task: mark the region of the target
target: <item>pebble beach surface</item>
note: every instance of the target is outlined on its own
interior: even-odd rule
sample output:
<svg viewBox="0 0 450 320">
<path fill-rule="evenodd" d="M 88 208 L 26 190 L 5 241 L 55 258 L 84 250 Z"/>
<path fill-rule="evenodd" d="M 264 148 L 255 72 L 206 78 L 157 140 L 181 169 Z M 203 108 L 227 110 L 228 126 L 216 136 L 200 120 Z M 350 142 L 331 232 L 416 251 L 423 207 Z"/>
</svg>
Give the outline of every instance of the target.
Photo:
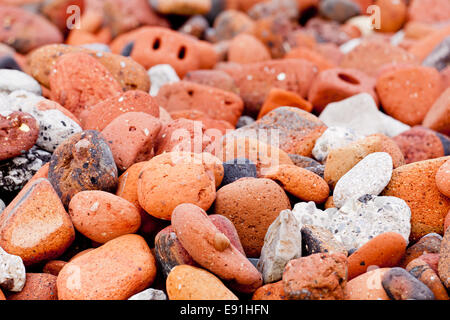
<svg viewBox="0 0 450 320">
<path fill-rule="evenodd" d="M 450 283 L 450 0 L 0 0 L 0 300 L 449 300 Z"/>
</svg>

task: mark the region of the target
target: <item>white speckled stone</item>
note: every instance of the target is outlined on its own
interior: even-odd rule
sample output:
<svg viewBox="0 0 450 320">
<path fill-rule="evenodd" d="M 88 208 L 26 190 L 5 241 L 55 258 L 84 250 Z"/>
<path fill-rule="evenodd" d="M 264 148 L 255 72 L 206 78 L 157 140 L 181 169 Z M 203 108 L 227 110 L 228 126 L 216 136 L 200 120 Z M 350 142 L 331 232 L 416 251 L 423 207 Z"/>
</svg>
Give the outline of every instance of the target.
<svg viewBox="0 0 450 320">
<path fill-rule="evenodd" d="M 264 243 L 257 267 L 263 276 L 264 283 L 269 283 L 277 281 L 281 279 L 286 265 L 290 260 L 301 257 L 302 246 L 301 237 L 301 229 L 297 220 L 290 210 L 283 210 L 274 222 L 269 227 L 265 236 Z"/>
<path fill-rule="evenodd" d="M 322 136 L 317 139 L 314 147 L 312 153 L 315 159 L 322 162 L 326 159 L 328 155 L 331 150 L 345 146 L 350 143 L 357 140 L 358 140 L 364 137 L 356 133 L 353 129 L 345 127 L 337 127 L 333 126 L 328 128 L 322 135 Z"/>
<path fill-rule="evenodd" d="M 337 208 L 341 208 L 347 200 L 354 197 L 358 198 L 366 194 L 375 195 L 379 195 L 387 185 L 391 179 L 393 168 L 393 164 L 391 156 L 387 153 L 383 152 L 376 152 L 368 155 L 338 180 L 333 193 L 333 202 Z"/>
<path fill-rule="evenodd" d="M 47 99 L 22 90 L 13 92 L 8 96 L 9 102 L 9 109 L 13 111 L 20 111 L 29 113 L 38 121 L 40 129 L 36 145 L 47 151 L 52 152 L 65 140 L 74 133 L 82 132 L 82 128 L 73 120 L 58 109 L 43 110 L 39 110 L 37 106 L 40 102 Z"/>
<path fill-rule="evenodd" d="M 173 67 L 167 64 L 161 64 L 153 67 L 148 70 L 148 76 L 149 74 L 151 84 L 150 93 L 151 96 L 156 96 L 162 86 L 166 84 L 180 81 L 180 79 Z"/>
<path fill-rule="evenodd" d="M 308 202 L 301 202 L 296 204 L 292 210 L 292 212 L 296 218 L 299 223 L 301 229 L 305 225 L 310 225 L 319 226 L 328 229 L 329 225 L 330 217 L 328 213 L 330 209 L 323 211 L 316 208 L 316 204 L 312 201 Z"/>
<path fill-rule="evenodd" d="M 0 215 L 1 213 L 5 208 L 5 204 L 0 198 Z"/>
<path fill-rule="evenodd" d="M 341 101 L 328 104 L 324 111 L 320 114 L 319 119 L 323 121 L 328 127 L 335 126 L 341 126 L 351 128 L 357 133 L 365 136 L 377 133 L 381 133 L 387 136 L 392 137 L 410 129 L 409 126 L 379 111 L 375 102 L 370 94 L 362 93 Z"/>
<path fill-rule="evenodd" d="M 127 300 L 167 300 L 167 298 L 164 292 L 160 290 L 150 288 L 134 295 Z"/>
<path fill-rule="evenodd" d="M 0 247 L 0 287 L 6 291 L 19 292 L 23 289 L 26 280 L 26 276 L 25 267 L 22 260 L 19 256 L 9 254 Z"/>
<path fill-rule="evenodd" d="M 42 93 L 41 87 L 37 81 L 26 73 L 16 70 L 4 69 L 0 69 L 0 92 L 6 93 L 10 93 L 17 90 L 25 90 L 33 93 L 39 95 L 43 94 Z"/>
<path fill-rule="evenodd" d="M 367 195 L 361 197 L 349 199 L 339 210 L 336 208 L 331 208 L 324 211 L 316 208 L 314 202 L 296 204 L 292 211 L 301 226 L 308 224 L 325 228 L 329 230 L 340 243 L 342 243 L 347 251 L 357 249 L 378 235 L 387 232 L 396 232 L 402 235 L 408 243 L 411 229 L 411 210 L 404 200 L 394 197 Z"/>
<path fill-rule="evenodd" d="M 329 229 L 334 235 L 337 240 L 341 241 L 347 250 L 357 249 L 375 237 L 386 232 L 396 232 L 402 235 L 408 243 L 411 229 L 411 210 L 404 200 L 396 197 L 392 197 L 368 195 L 361 196 L 363 197 L 349 199 L 339 210 L 335 209 L 331 212 L 331 220 L 329 225 Z"/>
</svg>

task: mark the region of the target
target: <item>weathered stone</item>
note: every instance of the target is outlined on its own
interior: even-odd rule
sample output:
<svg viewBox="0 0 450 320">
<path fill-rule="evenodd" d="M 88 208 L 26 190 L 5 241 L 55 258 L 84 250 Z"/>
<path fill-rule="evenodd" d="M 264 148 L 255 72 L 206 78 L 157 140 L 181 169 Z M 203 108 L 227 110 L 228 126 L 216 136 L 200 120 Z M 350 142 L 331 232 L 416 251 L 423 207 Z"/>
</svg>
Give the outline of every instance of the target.
<svg viewBox="0 0 450 320">
<path fill-rule="evenodd" d="M 340 178 L 335 187 L 333 195 L 333 200 L 336 207 L 341 208 L 349 198 L 358 198 L 366 194 L 375 195 L 379 195 L 390 181 L 393 169 L 392 158 L 388 153 L 382 152 L 375 152 L 377 153 L 372 153 L 367 156 L 357 164 L 341 178 Z"/>
<path fill-rule="evenodd" d="M 264 241 L 264 245 L 262 249 L 257 268 L 262 273 L 263 277 L 264 283 L 268 283 L 277 281 L 281 279 L 286 265 L 290 260 L 301 257 L 301 245 L 302 241 L 300 228 L 297 220 L 290 210 L 283 210 L 275 221 L 270 226 L 267 231 Z"/>
<path fill-rule="evenodd" d="M 339 252 L 348 255 L 347 251 L 344 247 L 333 235 L 329 230 L 319 226 L 309 225 L 305 225 L 301 228 L 302 240 L 303 244 L 302 253 L 305 257 L 306 256 L 317 253 L 326 253 Z"/>
<path fill-rule="evenodd" d="M 151 83 L 150 94 L 152 96 L 157 96 L 159 91 L 162 86 L 166 84 L 181 81 L 173 67 L 167 64 L 161 64 L 152 67 L 148 70 L 148 74 L 150 78 Z"/>
<path fill-rule="evenodd" d="M 433 292 L 423 283 L 417 279 L 412 275 L 404 269 L 396 267 L 397 268 L 392 268 L 388 271 L 382 276 L 382 285 L 388 295 L 391 299 L 398 300 L 434 300 L 435 298 Z"/>
<path fill-rule="evenodd" d="M 0 288 L 8 291 L 17 292 L 21 291 L 25 284 L 26 278 L 25 267 L 21 258 L 15 255 L 9 254 L 0 247 Z"/>
</svg>

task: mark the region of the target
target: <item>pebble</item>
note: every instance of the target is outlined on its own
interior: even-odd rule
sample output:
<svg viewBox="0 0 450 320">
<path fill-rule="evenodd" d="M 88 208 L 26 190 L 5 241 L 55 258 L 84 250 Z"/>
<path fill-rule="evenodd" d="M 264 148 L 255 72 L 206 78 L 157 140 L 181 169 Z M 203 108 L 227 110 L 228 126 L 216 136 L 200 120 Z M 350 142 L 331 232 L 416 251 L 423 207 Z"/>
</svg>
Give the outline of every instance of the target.
<svg viewBox="0 0 450 320">
<path fill-rule="evenodd" d="M 252 297 L 252 300 L 287 300 L 287 298 L 284 291 L 283 283 L 282 281 L 278 281 L 278 282 L 266 284 L 256 290 Z"/>
<path fill-rule="evenodd" d="M 157 218 L 167 220 L 171 220 L 172 211 L 179 205 L 185 203 L 192 203 L 207 211 L 210 208 L 216 197 L 215 179 L 214 175 L 202 162 L 192 161 L 181 161 L 177 163 L 173 161 L 177 159 L 176 153 L 174 157 L 162 155 L 153 158 L 143 167 L 138 179 L 138 197 L 140 206 L 151 215 Z"/>
<path fill-rule="evenodd" d="M 331 150 L 327 158 L 325 166 L 324 177 L 328 184 L 334 186 L 346 174 L 367 156 L 373 153 L 388 153 L 392 160 L 393 167 L 397 168 L 401 166 L 405 163 L 404 156 L 396 143 L 391 139 L 381 134 L 375 134 L 351 143 L 343 147 Z"/>
<path fill-rule="evenodd" d="M 119 170 L 125 170 L 135 163 L 150 160 L 155 153 L 154 148 L 156 144 L 156 140 L 162 126 L 159 120 L 149 114 L 142 112 L 127 112 L 116 118 L 103 129 L 101 133 L 103 137 L 108 143 L 114 158 L 114 160 Z"/>
<path fill-rule="evenodd" d="M 36 180 L 22 193 L 17 196 L 4 211 L 0 217 L 0 246 L 9 253 L 21 257 L 25 266 L 31 265 L 50 259 L 58 257 L 69 247 L 74 240 L 75 236 L 75 232 L 69 216 L 65 210 L 57 194 L 48 180 L 44 178 L 41 178 Z"/>
<path fill-rule="evenodd" d="M 186 265 L 180 265 L 173 268 L 168 277 L 166 283 L 167 293 L 170 300 L 239 300 L 215 275 L 203 269 Z"/>
<path fill-rule="evenodd" d="M 160 65 L 156 65 L 152 67 L 148 70 L 148 75 L 150 79 L 151 85 L 150 92 L 149 92 L 152 97 L 154 97 L 158 95 L 160 88 L 166 84 L 180 81 L 180 79 L 175 71 L 170 64 L 162 64 Z"/>
<path fill-rule="evenodd" d="M 425 254 L 432 253 L 439 253 L 441 245 L 442 237 L 441 235 L 434 233 L 429 233 L 421 238 L 414 244 L 407 249 L 404 257 L 401 262 L 400 266 L 404 268 L 413 260 L 420 257 Z"/>
<path fill-rule="evenodd" d="M 262 285 L 262 276 L 258 271 L 235 246 L 231 244 L 230 239 L 215 226 L 209 219 L 205 211 L 198 207 L 192 204 L 181 204 L 174 209 L 171 222 L 179 240 L 188 253 L 192 256 L 195 261 L 221 278 L 229 282 L 232 287 L 241 292 L 249 293 L 253 292 Z"/>
<path fill-rule="evenodd" d="M 444 286 L 443 285 L 435 271 L 424 261 L 420 257 L 410 262 L 405 269 L 412 275 L 423 283 L 432 291 L 434 295 L 436 300 L 449 300 L 449 297 Z"/>
<path fill-rule="evenodd" d="M 29 113 L 17 112 L 2 112 L 4 115 L 0 114 L 0 127 L 2 131 L 0 138 L 0 160 L 6 160 L 20 155 L 30 149 L 35 143 L 38 137 L 39 129 L 36 121 Z"/>
<path fill-rule="evenodd" d="M 251 160 L 243 158 L 236 158 L 223 163 L 224 172 L 224 176 L 222 182 L 222 186 L 224 186 L 242 178 L 247 177 L 257 178 L 257 169 L 255 164 Z"/>
<path fill-rule="evenodd" d="M 379 235 L 370 240 L 349 256 L 348 261 L 348 277 L 350 280 L 366 272 L 371 267 L 376 266 L 380 268 L 393 267 L 398 266 L 405 253 L 407 243 L 403 236 L 394 232 L 387 232 Z"/>
<path fill-rule="evenodd" d="M 257 38 L 249 34 L 243 33 L 233 38 L 230 42 L 228 52 L 228 61 L 243 64 L 249 63 L 253 63 L 270 60 L 271 59 L 271 55 L 269 51 L 263 43 Z"/>
<path fill-rule="evenodd" d="M 383 108 L 387 114 L 404 123 L 411 126 L 421 124 L 433 104 L 441 94 L 443 90 L 443 86 L 440 74 L 436 69 L 427 67 L 415 66 L 403 67 L 389 71 L 384 72 L 378 77 L 376 87 Z"/>
<path fill-rule="evenodd" d="M 346 127 L 352 129 L 358 134 L 366 136 L 372 134 L 380 133 L 390 137 L 395 136 L 409 129 L 409 126 L 379 111 L 375 102 L 369 94 L 365 93 L 361 93 L 341 101 L 328 104 L 322 113 L 320 114 L 319 119 L 323 121 L 328 127 L 337 126 Z"/>
<path fill-rule="evenodd" d="M 169 1 L 155 0 L 151 0 L 150 3 L 155 10 L 160 13 L 165 14 L 193 15 L 198 14 L 204 14 L 208 13 L 211 8 L 211 0 L 173 0 Z"/>
<path fill-rule="evenodd" d="M 312 255 L 292 260 L 287 264 L 282 277 L 284 291 L 288 299 L 297 300 L 342 300 L 344 297 L 344 291 L 347 281 L 347 260 L 345 255 L 338 253 L 317 253 Z"/>
<path fill-rule="evenodd" d="M 357 3 L 353 2 L 349 0 L 326 0 L 320 2 L 319 11 L 321 15 L 332 20 L 342 23 L 346 21 L 350 18 L 354 16 L 359 15 L 361 10 Z"/>
<path fill-rule="evenodd" d="M 50 73 L 49 79 L 51 92 L 51 100 L 58 102 L 76 116 L 79 116 L 88 106 L 92 106 L 112 96 L 120 94 L 122 90 L 120 85 L 107 68 L 87 53 L 80 52 L 78 53 L 74 52 L 63 55 L 57 61 L 55 67 Z"/>
<path fill-rule="evenodd" d="M 247 256 L 252 258 L 259 257 L 264 243 L 264 238 L 269 227 L 278 216 L 282 210 L 291 208 L 289 200 L 286 194 L 281 187 L 272 180 L 261 178 L 242 178 L 234 182 L 226 185 L 217 191 L 216 199 L 213 209 L 213 213 L 222 215 L 228 218 L 234 223 Z"/>
<path fill-rule="evenodd" d="M 397 136 L 393 137 L 393 139 L 399 147 L 405 157 L 406 164 L 426 160 L 442 157 L 450 154 L 450 139 L 447 137 L 437 132 L 421 126 L 416 126 L 408 130 Z"/>
<path fill-rule="evenodd" d="M 325 180 L 316 174 L 306 169 L 293 165 L 281 165 L 279 166 L 270 168 L 264 173 L 264 177 L 280 182 L 280 183 L 285 190 L 291 194 L 304 201 L 313 201 L 317 203 L 324 203 L 328 197 L 330 192 L 329 187 Z"/>
<path fill-rule="evenodd" d="M 58 296 L 60 300 L 125 300 L 149 287 L 153 283 L 156 273 L 156 263 L 153 254 L 145 241 L 141 236 L 132 234 L 127 234 L 114 239 L 101 246 L 75 258 L 65 265 L 58 275 L 57 282 L 57 286 Z"/>
<path fill-rule="evenodd" d="M 264 283 L 269 283 L 281 280 L 285 266 L 291 260 L 301 257 L 302 251 L 302 240 L 300 227 L 295 217 L 290 210 L 283 210 L 274 222 L 269 227 L 265 236 L 264 245 L 261 250 L 260 258 L 257 267 L 263 276 Z"/>
<path fill-rule="evenodd" d="M 59 276 L 58 275 L 61 270 L 67 263 L 67 262 L 59 260 L 50 260 L 50 261 L 46 263 L 42 270 L 44 272 L 42 273 L 47 273 L 55 276 Z"/>
<path fill-rule="evenodd" d="M 115 191 L 118 181 L 118 171 L 111 151 L 107 143 L 98 131 L 88 130 L 73 135 L 67 139 L 56 149 L 51 158 L 48 177 L 63 203 L 67 207 L 71 199 L 76 193 L 86 190 L 101 190 L 109 192 Z"/>
<path fill-rule="evenodd" d="M 394 169 L 391 180 L 383 192 L 383 196 L 393 196 L 403 199 L 411 209 L 411 240 L 416 240 L 429 233 L 436 233 L 443 234 L 443 223 L 445 216 L 450 208 L 450 199 L 443 195 L 437 187 L 435 178 L 437 172 L 449 157 L 442 157 L 440 158 L 416 162 Z"/>
<path fill-rule="evenodd" d="M 337 181 L 333 194 L 333 201 L 336 207 L 341 208 L 350 198 L 358 198 L 368 194 L 376 196 L 380 194 L 390 181 L 393 168 L 391 156 L 387 153 L 383 152 L 376 152 L 368 155 L 358 163 Z"/>
<path fill-rule="evenodd" d="M 403 268 L 394 267 L 396 268 L 392 268 L 382 275 L 382 285 L 388 295 L 391 299 L 398 300 L 434 300 L 435 298 L 433 292 L 423 283 L 417 279 Z"/>
<path fill-rule="evenodd" d="M 94 190 L 82 191 L 74 195 L 70 201 L 69 206 L 69 214 L 76 230 L 97 243 L 105 243 L 122 235 L 135 233 L 139 229 L 141 222 L 141 218 L 139 210 L 131 203 L 126 200 L 107 192 Z"/>
<path fill-rule="evenodd" d="M 362 138 L 362 136 L 358 134 L 352 129 L 348 127 L 331 126 L 327 128 L 325 132 L 316 140 L 312 153 L 315 159 L 321 162 L 326 161 L 327 157 L 331 150 L 346 146 L 350 143 L 358 140 Z"/>
<path fill-rule="evenodd" d="M 25 284 L 26 280 L 25 267 L 20 256 L 13 255 L 8 253 L 0 246 L 0 288 L 6 291 L 16 292 L 20 292 L 23 288 Z"/>
<path fill-rule="evenodd" d="M 447 36 L 440 44 L 436 46 L 433 50 L 425 59 L 422 63 L 422 65 L 428 67 L 432 67 L 440 71 L 447 67 L 450 61 L 450 36 Z"/>
<path fill-rule="evenodd" d="M 130 297 L 128 300 L 140 300 L 144 301 L 151 300 L 167 300 L 167 296 L 166 295 L 163 291 L 151 288 L 149 288 Z"/>
<path fill-rule="evenodd" d="M 57 277 L 53 275 L 45 273 L 26 273 L 26 281 L 25 285 L 21 291 L 17 293 L 12 294 L 7 297 L 8 300 L 58 300 L 58 295 L 56 285 Z"/>
<path fill-rule="evenodd" d="M 24 90 L 37 95 L 41 95 L 42 91 L 40 86 L 38 82 L 26 73 L 16 70 L 4 69 L 0 69 L 0 93 L 4 94 L 8 94 L 14 91 L 19 90 Z"/>
<path fill-rule="evenodd" d="M 281 89 L 276 88 L 272 88 L 269 93 L 259 113 L 257 118 L 259 119 L 275 109 L 286 106 L 298 108 L 310 112 L 313 110 L 313 105 L 308 101 L 303 98 L 297 94 L 293 92 Z"/>
</svg>

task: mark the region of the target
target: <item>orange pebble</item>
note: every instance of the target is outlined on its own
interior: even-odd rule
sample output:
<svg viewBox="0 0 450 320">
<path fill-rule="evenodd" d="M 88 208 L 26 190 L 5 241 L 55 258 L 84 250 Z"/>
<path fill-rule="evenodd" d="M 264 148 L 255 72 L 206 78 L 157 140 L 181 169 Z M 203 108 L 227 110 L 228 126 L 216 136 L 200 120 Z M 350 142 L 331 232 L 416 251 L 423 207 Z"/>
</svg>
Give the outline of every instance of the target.
<svg viewBox="0 0 450 320">
<path fill-rule="evenodd" d="M 369 266 L 388 267 L 393 267 L 398 265 L 405 252 L 407 244 L 404 238 L 400 234 L 392 232 L 387 232 L 377 236 L 362 246 L 348 258 L 349 265 L 348 266 L 348 278 L 352 279 L 366 272 Z"/>
<path fill-rule="evenodd" d="M 229 45 L 228 56 L 228 61 L 232 62 L 241 63 L 250 63 L 263 61 L 270 60 L 271 56 L 269 51 L 266 47 L 260 40 L 253 36 L 249 34 L 240 34 L 231 40 Z"/>
<path fill-rule="evenodd" d="M 297 47 L 292 50 L 285 55 L 285 58 L 292 59 L 304 59 L 309 61 L 316 65 L 320 72 L 321 71 L 335 67 L 335 64 L 329 61 L 318 52 L 313 50 L 306 47 Z"/>
<path fill-rule="evenodd" d="M 271 283 L 267 284 L 257 289 L 254 293 L 252 297 L 252 300 L 287 300 L 284 292 L 283 281 L 277 281 L 279 282 Z"/>
<path fill-rule="evenodd" d="M 311 103 L 301 97 L 301 96 L 294 92 L 281 89 L 277 88 L 272 88 L 269 93 L 265 102 L 258 115 L 257 119 L 259 119 L 271 111 L 279 107 L 287 106 L 299 108 L 308 112 L 312 111 L 313 107 Z"/>
</svg>

